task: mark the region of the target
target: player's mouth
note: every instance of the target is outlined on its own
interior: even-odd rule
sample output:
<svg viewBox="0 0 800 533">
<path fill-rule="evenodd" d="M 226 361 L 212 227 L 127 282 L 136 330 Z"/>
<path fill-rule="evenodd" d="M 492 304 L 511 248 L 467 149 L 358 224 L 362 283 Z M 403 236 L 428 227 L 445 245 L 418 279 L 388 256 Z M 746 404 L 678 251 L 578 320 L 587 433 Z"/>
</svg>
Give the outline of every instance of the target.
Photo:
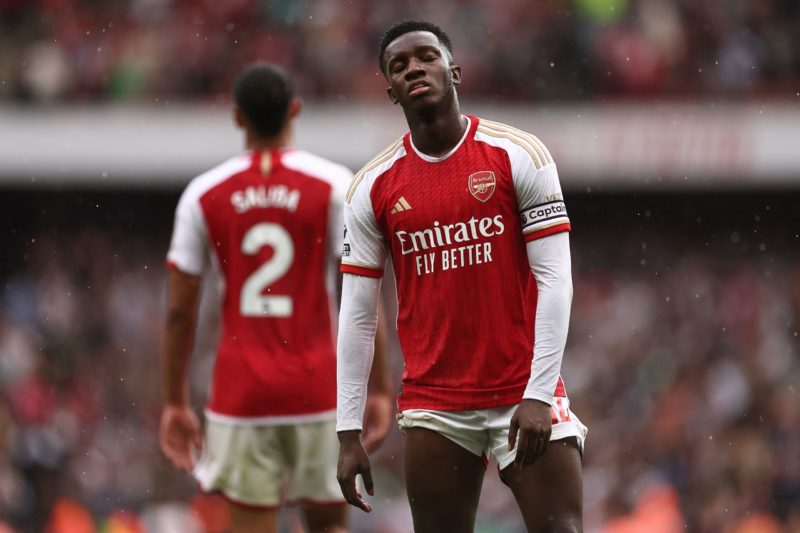
<svg viewBox="0 0 800 533">
<path fill-rule="evenodd" d="M 409 96 L 416 96 L 427 93 L 430 89 L 429 83 L 425 81 L 416 81 L 409 85 L 408 92 Z"/>
</svg>

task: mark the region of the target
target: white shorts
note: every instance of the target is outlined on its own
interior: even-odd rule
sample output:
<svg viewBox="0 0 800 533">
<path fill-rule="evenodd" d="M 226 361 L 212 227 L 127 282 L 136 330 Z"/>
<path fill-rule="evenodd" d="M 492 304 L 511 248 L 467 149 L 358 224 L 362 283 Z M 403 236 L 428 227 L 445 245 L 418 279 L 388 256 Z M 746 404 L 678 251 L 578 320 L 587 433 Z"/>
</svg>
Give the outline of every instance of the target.
<svg viewBox="0 0 800 533">
<path fill-rule="evenodd" d="M 494 456 L 501 471 L 512 463 L 516 455 L 516 446 L 512 451 L 508 451 L 508 439 L 511 419 L 517 407 L 517 403 L 510 406 L 480 410 L 458 411 L 443 411 L 420 409 L 408 409 L 397 414 L 397 421 L 401 430 L 419 427 L 435 431 L 476 455 L 488 460 L 489 452 Z M 555 397 L 552 404 L 552 426 L 551 441 L 572 437 L 576 437 L 580 451 L 583 453 L 585 438 L 588 431 L 578 418 L 569 408 L 569 399 L 565 397 Z"/>
<path fill-rule="evenodd" d="M 334 420 L 330 420 L 277 425 L 247 425 L 207 420 L 203 452 L 194 470 L 194 475 L 203 491 L 218 492 L 234 503 L 254 507 L 274 508 L 286 503 L 317 504 L 336 504 L 345 502 L 336 478 L 339 445 Z"/>
</svg>

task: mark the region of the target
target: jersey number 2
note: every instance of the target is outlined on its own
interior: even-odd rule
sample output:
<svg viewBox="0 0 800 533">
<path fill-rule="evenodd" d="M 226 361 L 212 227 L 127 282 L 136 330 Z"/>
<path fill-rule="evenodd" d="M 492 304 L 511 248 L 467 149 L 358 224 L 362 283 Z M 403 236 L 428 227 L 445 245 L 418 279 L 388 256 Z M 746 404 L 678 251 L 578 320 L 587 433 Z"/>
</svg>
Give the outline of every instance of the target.
<svg viewBox="0 0 800 533">
<path fill-rule="evenodd" d="M 243 239 L 241 249 L 244 254 L 251 255 L 256 254 L 263 246 L 271 246 L 274 251 L 273 256 L 248 277 L 242 287 L 240 298 L 240 313 L 244 316 L 275 317 L 288 317 L 292 315 L 293 309 L 293 302 L 291 296 L 275 295 L 263 296 L 263 291 L 270 285 L 282 277 L 290 269 L 294 256 L 294 246 L 290 235 L 282 226 L 272 223 L 259 223 L 248 230 Z"/>
</svg>

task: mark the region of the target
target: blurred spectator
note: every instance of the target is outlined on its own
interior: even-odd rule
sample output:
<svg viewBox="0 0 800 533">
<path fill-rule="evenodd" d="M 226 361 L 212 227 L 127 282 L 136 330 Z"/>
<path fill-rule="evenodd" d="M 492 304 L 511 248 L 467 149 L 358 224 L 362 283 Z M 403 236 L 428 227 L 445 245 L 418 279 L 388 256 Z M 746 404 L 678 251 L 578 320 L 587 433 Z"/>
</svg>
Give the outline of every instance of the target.
<svg viewBox="0 0 800 533">
<path fill-rule="evenodd" d="M 28 2 L 5 0 L 0 5 L 0 99 L 37 102 L 116 101 L 158 101 L 213 98 L 226 94 L 232 77 L 243 65 L 257 59 L 283 63 L 298 78 L 299 92 L 309 98 L 334 100 L 345 98 L 373 99 L 382 97 L 384 85 L 376 65 L 377 44 L 382 32 L 399 18 L 425 18 L 441 24 L 454 39 L 457 61 L 465 68 L 465 95 L 527 101 L 535 99 L 579 99 L 601 95 L 670 95 L 703 94 L 728 96 L 796 91 L 800 71 L 800 3 L 784 0 L 733 0 L 729 2 L 692 2 L 685 0 L 549 0 L 545 2 L 465 0 L 386 2 L 321 0 L 264 2 L 257 0 L 215 2 L 208 0 L 41 0 Z"/>
<path fill-rule="evenodd" d="M 60 500 L 53 506 L 52 515 L 45 529 L 49 533 L 95 533 L 94 519 L 88 510 L 79 503 L 69 500 Z"/>
</svg>

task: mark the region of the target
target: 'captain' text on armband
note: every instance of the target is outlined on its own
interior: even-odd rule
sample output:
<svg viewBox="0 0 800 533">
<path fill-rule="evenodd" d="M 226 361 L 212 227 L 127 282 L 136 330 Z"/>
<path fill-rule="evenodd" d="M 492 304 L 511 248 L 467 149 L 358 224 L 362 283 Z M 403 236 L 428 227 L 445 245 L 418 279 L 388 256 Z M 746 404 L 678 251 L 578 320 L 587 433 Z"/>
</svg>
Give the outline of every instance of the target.
<svg viewBox="0 0 800 533">
<path fill-rule="evenodd" d="M 562 219 L 568 221 L 567 211 L 564 201 L 558 199 L 537 205 L 525 210 L 520 213 L 523 227 L 524 230 L 538 224 L 555 222 Z"/>
<path fill-rule="evenodd" d="M 415 231 L 398 230 L 394 234 L 398 241 L 402 255 L 414 254 L 415 267 L 418 275 L 431 274 L 438 271 L 445 271 L 487 263 L 493 261 L 490 238 L 504 233 L 505 229 L 502 215 L 478 219 L 472 216 L 468 221 L 445 224 L 435 221 L 432 227 Z M 436 250 L 445 247 L 446 249 Z"/>
</svg>

